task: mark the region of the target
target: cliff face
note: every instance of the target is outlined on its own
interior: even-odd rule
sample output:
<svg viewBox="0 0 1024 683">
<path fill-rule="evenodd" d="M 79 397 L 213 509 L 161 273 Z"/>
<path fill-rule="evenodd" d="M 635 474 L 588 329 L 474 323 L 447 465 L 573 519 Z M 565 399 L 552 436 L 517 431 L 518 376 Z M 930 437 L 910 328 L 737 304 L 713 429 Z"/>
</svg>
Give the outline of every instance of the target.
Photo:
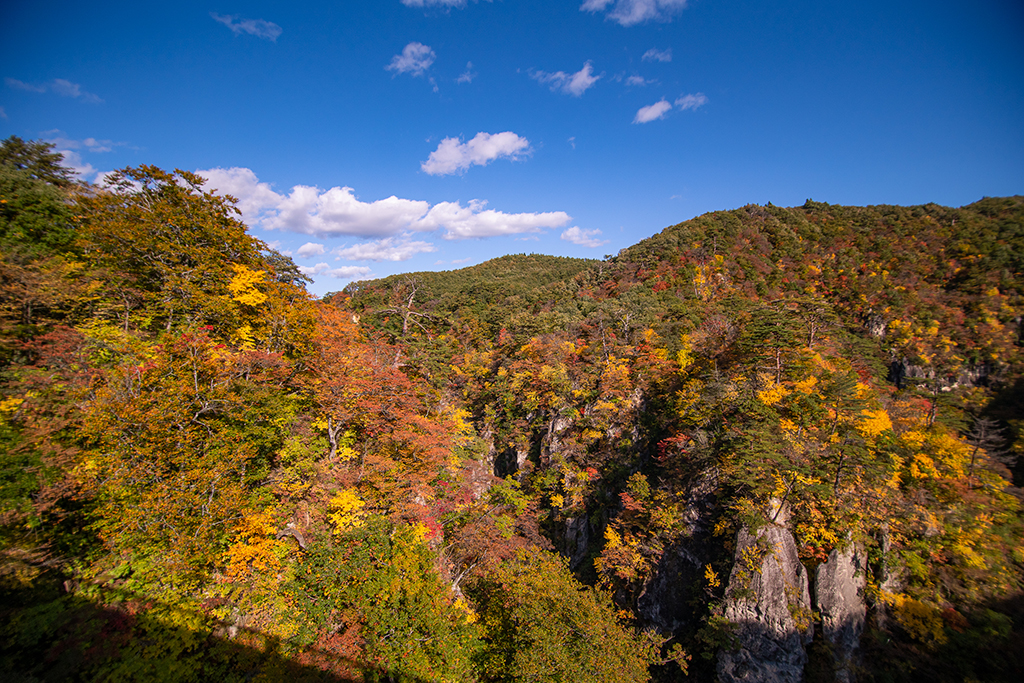
<svg viewBox="0 0 1024 683">
<path fill-rule="evenodd" d="M 857 664 L 856 657 L 867 611 L 864 599 L 864 590 L 866 583 L 866 557 L 862 547 L 854 545 L 841 551 L 837 548 L 832 550 L 826 563 L 818 567 L 815 582 L 815 607 L 819 611 L 824 638 L 831 646 L 835 661 L 836 681 L 842 683 L 851 683 L 855 679 L 853 671 Z"/>
<path fill-rule="evenodd" d="M 836 683 L 853 683 L 858 665 L 858 651 L 867 611 L 864 595 L 867 565 L 865 552 L 859 544 L 833 550 L 825 563 L 818 566 L 812 586 L 806 569 L 799 560 L 793 536 L 783 525 L 772 524 L 752 535 L 746 528 L 739 532 L 734 566 L 726 595 L 725 617 L 734 625 L 740 648 L 719 654 L 717 673 L 722 683 L 785 683 L 802 681 L 808 658 L 806 649 L 814 635 L 811 593 L 814 597 L 813 607 L 820 615 L 822 635 L 834 658 L 834 670 Z"/>
<path fill-rule="evenodd" d="M 800 561 L 792 534 L 783 526 L 771 524 L 752 534 L 746 528 L 739 531 L 736 547 L 736 561 L 730 577 L 726 598 L 725 616 L 735 627 L 740 646 L 737 650 L 720 652 L 717 673 L 722 683 L 752 682 L 767 683 L 796 683 L 802 680 L 807 657 L 805 647 L 813 637 L 808 573 Z"/>
</svg>

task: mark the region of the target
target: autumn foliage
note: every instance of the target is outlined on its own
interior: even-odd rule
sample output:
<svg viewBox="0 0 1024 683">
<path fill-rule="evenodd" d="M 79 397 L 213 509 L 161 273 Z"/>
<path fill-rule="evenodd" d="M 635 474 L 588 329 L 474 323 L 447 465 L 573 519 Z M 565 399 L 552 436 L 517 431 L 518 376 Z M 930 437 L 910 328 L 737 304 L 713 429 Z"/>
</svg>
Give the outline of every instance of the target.
<svg viewBox="0 0 1024 683">
<path fill-rule="evenodd" d="M 667 681 L 712 675 L 709 662 L 732 642 L 721 608 L 738 530 L 785 522 L 810 570 L 851 542 L 867 549 L 868 677 L 997 680 L 1013 668 L 1024 543 L 1020 491 L 1022 253 L 1021 198 L 989 199 L 967 207 L 746 207 L 677 225 L 603 262 L 514 255 L 450 274 L 424 273 L 353 285 L 318 302 L 307 293 L 295 264 L 248 234 L 230 198 L 207 192 L 197 175 L 145 166 L 120 170 L 105 187 L 75 185 L 46 145 L 5 141 L 0 176 L 0 580 L 4 666 L 32 677 L 151 679 L 159 669 L 174 679 L 506 681 Z"/>
</svg>

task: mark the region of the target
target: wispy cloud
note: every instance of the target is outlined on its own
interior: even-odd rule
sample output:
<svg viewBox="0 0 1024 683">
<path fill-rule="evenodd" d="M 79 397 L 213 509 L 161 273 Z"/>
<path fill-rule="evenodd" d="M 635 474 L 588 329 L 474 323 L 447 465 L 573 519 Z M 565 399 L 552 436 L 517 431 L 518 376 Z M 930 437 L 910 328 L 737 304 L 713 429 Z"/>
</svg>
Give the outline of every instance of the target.
<svg viewBox="0 0 1024 683">
<path fill-rule="evenodd" d="M 216 21 L 226 26 L 236 35 L 244 33 L 275 42 L 279 36 L 283 33 L 283 29 L 277 24 L 261 19 L 245 19 L 235 15 L 221 15 L 211 12 L 210 16 Z"/>
<path fill-rule="evenodd" d="M 4 82 L 9 88 L 39 93 L 51 92 L 58 95 L 81 100 L 85 102 L 97 104 L 104 101 L 96 95 L 85 91 L 79 85 L 64 79 L 54 79 L 43 84 L 32 84 L 8 77 Z"/>
<path fill-rule="evenodd" d="M 664 99 L 649 106 L 642 107 L 638 110 L 633 121 L 634 124 L 642 123 L 646 123 L 663 118 L 668 111 L 672 108 L 672 105 Z"/>
<path fill-rule="evenodd" d="M 355 261 L 367 260 L 379 262 L 384 261 L 398 262 L 405 261 L 420 253 L 431 253 L 436 251 L 436 247 L 429 242 L 412 240 L 408 233 L 403 235 L 346 247 L 339 247 L 332 252 L 340 259 Z"/>
<path fill-rule="evenodd" d="M 663 118 L 672 108 L 672 104 L 664 99 L 653 104 L 640 108 L 636 114 L 633 123 L 646 123 Z M 708 102 L 708 98 L 702 93 L 683 95 L 676 99 L 674 103 L 677 108 L 682 111 L 689 109 L 696 109 L 702 106 Z"/>
<path fill-rule="evenodd" d="M 43 93 L 47 91 L 47 85 L 37 85 L 26 83 L 14 78 L 7 77 L 5 80 L 5 84 L 9 87 L 15 89 L 39 93 Z"/>
<path fill-rule="evenodd" d="M 507 131 L 497 134 L 479 133 L 469 141 L 464 143 L 459 138 L 445 138 L 438 147 L 420 167 L 423 171 L 431 175 L 442 175 L 458 173 L 466 170 L 472 165 L 484 166 L 499 158 L 515 159 L 531 152 L 529 140 Z"/>
<path fill-rule="evenodd" d="M 603 76 L 593 74 L 592 62 L 587 61 L 581 70 L 575 73 L 567 73 L 563 71 L 552 72 L 534 71 L 529 74 L 540 83 L 549 84 L 552 91 L 560 91 L 573 96 L 579 97 Z"/>
<path fill-rule="evenodd" d="M 580 11 L 595 12 L 607 12 L 606 19 L 615 21 L 626 27 L 649 21 L 669 21 L 687 6 L 687 0 L 585 0 L 580 7 Z"/>
<path fill-rule="evenodd" d="M 82 153 L 101 153 L 112 152 L 115 147 L 124 147 L 126 143 L 109 140 L 102 140 L 90 137 L 81 140 L 68 138 L 63 131 L 55 129 L 41 133 L 42 139 L 46 142 L 52 144 L 57 152 L 63 155 L 63 164 L 72 170 L 80 179 L 96 183 L 101 183 L 107 174 L 101 173 L 90 163 L 83 159 Z"/>
<path fill-rule="evenodd" d="M 370 275 L 371 271 L 370 267 L 360 266 L 345 266 L 337 268 L 332 268 L 329 264 L 321 262 L 312 267 L 299 266 L 298 269 L 302 274 L 309 276 L 321 275 L 324 274 L 330 277 L 344 280 L 363 279 Z"/>
<path fill-rule="evenodd" d="M 461 8 L 467 4 L 467 0 L 400 0 L 403 5 L 410 7 L 422 8 L 426 7 Z M 492 0 L 486 0 L 489 2 Z"/>
<path fill-rule="evenodd" d="M 671 48 L 664 50 L 659 50 L 655 48 L 650 48 L 642 57 L 642 61 L 672 62 L 672 52 Z"/>
<path fill-rule="evenodd" d="M 3 107 L 0 107 L 0 119 L 7 120 L 8 116 L 5 111 Z"/>
<path fill-rule="evenodd" d="M 389 65 L 385 67 L 386 70 L 393 71 L 397 74 L 410 73 L 415 76 L 423 75 L 428 68 L 435 62 L 436 55 L 430 47 L 418 42 L 411 42 L 405 46 L 401 55 L 395 55 Z"/>
<path fill-rule="evenodd" d="M 645 86 L 657 82 L 654 80 L 648 80 L 638 75 L 634 75 L 626 78 L 625 81 L 626 85 L 631 86 Z"/>
<path fill-rule="evenodd" d="M 322 237 L 350 236 L 371 239 L 383 239 L 411 232 L 432 232 L 444 229 L 443 238 L 453 240 L 540 232 L 545 229 L 562 227 L 572 219 L 566 212 L 508 213 L 485 208 L 487 201 L 471 200 L 467 207 L 458 202 L 441 202 L 431 207 L 428 202 L 391 197 L 371 202 L 359 201 L 351 187 L 335 187 L 328 190 L 299 185 L 294 186 L 287 195 L 275 192 L 269 184 L 262 182 L 247 168 L 216 169 L 195 172 L 208 179 L 205 187 L 236 197 L 244 221 L 251 226 L 269 230 L 283 230 Z"/>
<path fill-rule="evenodd" d="M 124 147 L 126 143 L 109 140 L 101 140 L 91 137 L 80 140 L 67 138 L 64 132 L 59 130 L 53 130 L 42 133 L 44 141 L 52 144 L 59 150 L 81 150 L 98 153 L 111 152 L 116 147 Z"/>
<path fill-rule="evenodd" d="M 702 93 L 684 95 L 675 100 L 675 105 L 682 110 L 692 109 L 696 109 L 707 103 L 708 98 Z"/>
<path fill-rule="evenodd" d="M 81 98 L 85 101 L 90 101 L 101 102 L 100 98 L 93 94 L 83 91 L 80 85 L 63 79 L 54 79 L 50 84 L 50 90 L 58 95 L 73 98 Z"/>
<path fill-rule="evenodd" d="M 471 62 L 467 62 L 466 71 L 457 78 L 456 81 L 458 83 L 471 83 L 478 74 L 472 71 L 473 66 Z"/>
<path fill-rule="evenodd" d="M 593 248 L 608 244 L 610 240 L 600 240 L 596 237 L 601 235 L 601 231 L 597 229 L 589 230 L 580 229 L 577 225 L 564 231 L 561 235 L 561 239 L 577 245 Z"/>
</svg>

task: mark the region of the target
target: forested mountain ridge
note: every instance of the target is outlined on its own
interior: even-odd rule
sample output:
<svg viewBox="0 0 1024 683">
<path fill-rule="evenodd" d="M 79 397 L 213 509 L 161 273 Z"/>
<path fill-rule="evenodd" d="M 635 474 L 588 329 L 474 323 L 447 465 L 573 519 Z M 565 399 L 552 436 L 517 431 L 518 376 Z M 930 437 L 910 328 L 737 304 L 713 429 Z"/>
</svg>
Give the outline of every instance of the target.
<svg viewBox="0 0 1024 683">
<path fill-rule="evenodd" d="M 773 499 L 788 505 L 801 557 L 811 569 L 850 542 L 891 548 L 895 532 L 921 584 L 912 609 L 935 615 L 969 595 L 974 600 L 1016 590 L 1019 563 L 1018 490 L 1009 485 L 1021 447 L 1021 261 L 1024 250 L 1024 202 L 1015 197 L 983 200 L 965 207 L 838 207 L 808 201 L 801 207 L 750 206 L 703 216 L 670 228 L 561 283 L 555 296 L 534 296 L 529 309 L 506 316 L 497 340 L 457 324 L 464 311 L 418 308 L 431 322 L 402 334 L 397 307 L 374 307 L 384 283 L 360 283 L 347 304 L 428 366 L 437 365 L 426 338 L 447 340 L 442 356 L 457 359 L 443 383 L 461 385 L 480 432 L 494 439 L 490 456 L 499 473 L 513 472 L 548 503 L 545 528 L 579 573 L 616 590 L 616 599 L 661 628 L 674 627 L 706 640 L 725 610 L 701 590 L 665 588 L 667 572 L 723 587 L 734 558 L 707 551 L 699 564 L 694 549 L 728 547 L 713 535 L 735 525 L 757 528 L 778 512 Z M 989 517 L 996 508 L 1000 522 L 968 532 L 996 554 L 985 560 L 962 543 L 966 520 Z M 883 611 L 879 585 L 886 583 L 875 555 L 875 609 Z M 690 554 L 688 576 L 672 554 Z M 969 566 L 996 569 L 983 582 Z M 979 469 L 1004 476 L 981 485 Z M 694 600 L 709 606 L 702 618 L 692 616 Z M 992 490 L 994 498 L 982 504 L 978 490 Z M 718 495 L 706 495 L 713 475 Z M 640 505 L 630 486 L 648 499 Z"/>
<path fill-rule="evenodd" d="M 730 288 L 747 297 L 769 299 L 802 294 L 826 299 L 849 324 L 859 324 L 862 330 L 878 338 L 896 320 L 896 331 L 911 323 L 900 317 L 921 318 L 927 331 L 930 314 L 948 317 L 964 362 L 979 363 L 998 351 L 975 346 L 996 336 L 995 344 L 1013 344 L 1020 328 L 989 329 L 991 315 L 1014 322 L 1022 268 L 1021 236 L 1022 197 L 985 199 L 958 209 L 929 205 L 914 207 L 843 207 L 807 201 L 801 208 L 750 205 L 734 211 L 711 213 L 667 229 L 605 261 L 597 262 L 578 277 L 567 277 L 553 268 L 547 270 L 550 287 L 560 282 L 560 292 L 535 291 L 527 302 L 533 312 L 542 312 L 566 298 L 603 299 L 642 294 L 633 288 L 642 282 L 656 293 L 673 290 L 651 300 L 657 310 L 646 313 L 648 321 L 664 316 L 683 289 L 692 289 L 697 299 L 709 298 L 716 289 Z M 432 291 L 442 279 L 446 289 L 464 294 L 480 287 L 476 268 L 495 268 L 512 256 L 469 269 L 442 273 L 412 274 L 356 283 L 345 289 L 357 308 L 385 309 L 383 297 L 415 282 Z M 446 293 L 437 297 L 420 295 L 419 310 L 456 318 L 469 308 L 465 300 Z M 494 299 L 492 291 L 521 300 L 524 293 L 494 286 L 483 299 Z M 911 329 L 899 336 L 901 350 L 913 350 Z M 576 302 L 572 317 L 586 316 L 590 311 L 584 303 Z M 974 327 L 964 330 L 962 320 L 970 316 Z"/>
<path fill-rule="evenodd" d="M 516 255 L 445 274 L 420 273 L 353 285 L 319 303 L 306 294 L 294 263 L 247 235 L 228 199 L 202 192 L 194 175 L 145 167 L 127 169 L 106 189 L 75 186 L 45 145 L 10 139 L 0 155 L 0 285 L 3 293 L 0 416 L 4 666 L 26 680 L 95 679 L 563 680 L 568 681 L 730 680 L 1016 680 L 1020 668 L 1022 536 L 1020 497 L 1010 469 L 1021 449 L 1022 198 L 987 199 L 965 207 L 744 207 L 679 223 L 603 262 Z"/>
</svg>

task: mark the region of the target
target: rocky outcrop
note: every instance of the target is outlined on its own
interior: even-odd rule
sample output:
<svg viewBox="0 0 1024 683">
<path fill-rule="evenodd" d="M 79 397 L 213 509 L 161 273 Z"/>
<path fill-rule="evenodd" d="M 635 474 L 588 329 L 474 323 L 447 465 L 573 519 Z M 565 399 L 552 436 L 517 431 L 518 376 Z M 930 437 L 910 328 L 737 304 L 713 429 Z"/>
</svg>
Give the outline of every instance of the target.
<svg viewBox="0 0 1024 683">
<path fill-rule="evenodd" d="M 807 657 L 805 647 L 813 638 L 813 630 L 807 572 L 800 561 L 793 536 L 787 529 L 771 523 L 753 535 L 745 528 L 738 533 L 735 564 L 729 579 L 724 616 L 734 625 L 739 644 L 739 649 L 720 652 L 716 673 L 722 683 L 798 683 L 802 679 Z"/>
<path fill-rule="evenodd" d="M 989 386 L 997 374 L 996 370 L 993 366 L 984 363 L 976 365 L 964 366 L 954 375 L 939 376 L 934 367 L 911 364 L 906 357 L 899 359 L 894 359 L 890 364 L 888 378 L 897 388 L 903 388 L 909 380 L 921 384 L 926 384 L 939 391 L 948 392 L 961 387 L 972 387 Z"/>
<path fill-rule="evenodd" d="M 306 550 L 307 544 L 304 536 L 299 529 L 295 528 L 294 523 L 288 523 L 285 528 L 280 530 L 276 535 L 276 539 L 280 539 L 289 536 L 293 537 L 298 543 L 302 550 Z"/>
<path fill-rule="evenodd" d="M 866 583 L 866 558 L 862 547 L 853 545 L 843 550 L 833 549 L 826 562 L 818 567 L 815 583 L 815 604 L 821 616 L 823 638 L 830 644 L 835 661 L 836 681 L 840 683 L 853 683 L 855 677 L 853 672 L 860 639 L 864 627 L 867 609 L 864 597 L 864 590 Z"/>
<path fill-rule="evenodd" d="M 869 335 L 875 339 L 884 339 L 887 333 L 888 324 L 882 316 L 875 314 L 869 316 L 865 323 L 865 327 Z"/>
<path fill-rule="evenodd" d="M 575 424 L 573 420 L 565 416 L 557 415 L 550 420 L 546 434 L 542 437 L 541 446 L 541 460 L 549 463 L 553 455 L 560 453 L 563 449 L 562 439 L 572 428 Z"/>
</svg>

